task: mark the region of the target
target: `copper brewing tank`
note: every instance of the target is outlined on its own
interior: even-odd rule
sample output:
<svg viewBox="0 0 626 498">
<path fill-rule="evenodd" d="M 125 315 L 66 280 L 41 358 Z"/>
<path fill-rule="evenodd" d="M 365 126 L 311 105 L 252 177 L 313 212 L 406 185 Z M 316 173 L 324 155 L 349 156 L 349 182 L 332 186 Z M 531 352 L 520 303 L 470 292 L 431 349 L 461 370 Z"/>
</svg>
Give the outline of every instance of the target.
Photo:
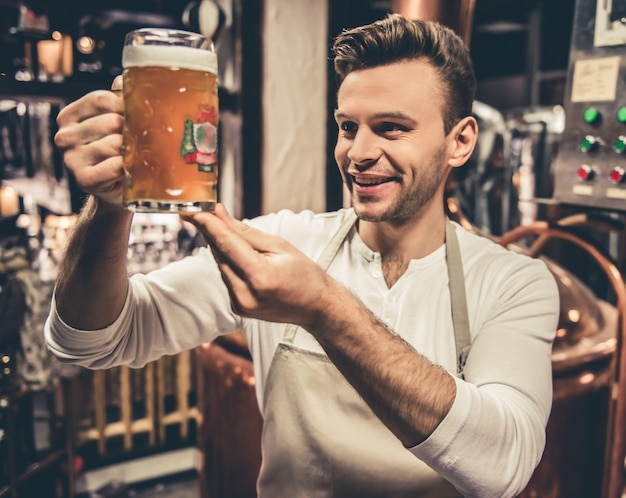
<svg viewBox="0 0 626 498">
<path fill-rule="evenodd" d="M 468 47 L 470 44 L 471 32 L 474 10 L 475 0 L 392 0 L 392 11 L 410 19 L 418 19 L 432 21 L 436 21 L 451 28 L 463 39 Z"/>
</svg>

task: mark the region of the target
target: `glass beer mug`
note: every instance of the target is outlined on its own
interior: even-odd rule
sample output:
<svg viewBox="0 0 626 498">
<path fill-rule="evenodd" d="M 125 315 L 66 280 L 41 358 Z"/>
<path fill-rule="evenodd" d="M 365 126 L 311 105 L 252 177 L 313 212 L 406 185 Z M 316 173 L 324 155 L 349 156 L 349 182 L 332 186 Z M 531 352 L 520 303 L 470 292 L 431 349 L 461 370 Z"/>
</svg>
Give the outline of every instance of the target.
<svg viewBox="0 0 626 498">
<path fill-rule="evenodd" d="M 187 212 L 212 211 L 217 201 L 218 157 L 217 152 L 218 110 L 217 77 L 217 57 L 211 41 L 199 34 L 178 30 L 158 28 L 142 28 L 126 34 L 122 59 L 123 71 L 123 92 L 125 107 L 125 122 L 123 134 L 123 156 L 126 175 L 124 184 L 123 203 L 127 209 L 137 212 Z"/>
</svg>

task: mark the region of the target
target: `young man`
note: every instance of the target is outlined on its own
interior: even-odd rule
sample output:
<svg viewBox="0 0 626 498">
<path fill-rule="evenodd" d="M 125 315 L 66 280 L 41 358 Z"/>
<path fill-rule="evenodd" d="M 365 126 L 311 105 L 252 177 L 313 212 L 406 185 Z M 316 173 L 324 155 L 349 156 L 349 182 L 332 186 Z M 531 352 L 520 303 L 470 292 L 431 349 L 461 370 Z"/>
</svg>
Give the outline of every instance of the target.
<svg viewBox="0 0 626 498">
<path fill-rule="evenodd" d="M 350 192 L 353 208 L 324 214 L 282 212 L 242 222 L 232 219 L 219 204 L 214 214 L 188 215 L 209 242 L 210 249 L 146 275 L 127 276 L 125 259 L 131 214 L 120 207 L 122 102 L 113 92 L 95 92 L 66 107 L 58 117 L 60 131 L 55 139 L 79 185 L 92 195 L 68 246 L 46 330 L 49 346 L 59 357 L 96 369 L 123 363 L 140 366 L 153 359 L 210 341 L 220 334 L 243 329 L 253 355 L 258 399 L 264 419 L 263 462 L 258 484 L 260 497 L 328 496 L 357 497 L 514 497 L 524 488 L 542 454 L 551 399 L 551 348 L 558 317 L 558 294 L 552 277 L 541 262 L 510 252 L 445 220 L 443 199 L 444 183 L 452 168 L 462 166 L 472 154 L 478 131 L 471 111 L 475 82 L 469 55 L 461 40 L 445 27 L 395 16 L 341 34 L 334 44 L 335 66 L 340 83 L 335 114 L 339 130 L 335 154 L 343 179 Z"/>
</svg>

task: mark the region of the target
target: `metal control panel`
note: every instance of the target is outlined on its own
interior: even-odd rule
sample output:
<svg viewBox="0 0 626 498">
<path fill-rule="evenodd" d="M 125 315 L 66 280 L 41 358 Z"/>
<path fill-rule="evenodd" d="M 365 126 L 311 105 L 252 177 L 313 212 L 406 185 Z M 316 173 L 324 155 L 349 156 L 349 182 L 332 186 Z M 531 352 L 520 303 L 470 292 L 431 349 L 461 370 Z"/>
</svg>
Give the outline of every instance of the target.
<svg viewBox="0 0 626 498">
<path fill-rule="evenodd" d="M 574 18 L 567 80 L 564 97 L 565 123 L 557 155 L 553 164 L 554 182 L 554 200 L 565 204 L 580 205 L 609 210 L 626 211 L 626 0 L 578 0 Z"/>
</svg>

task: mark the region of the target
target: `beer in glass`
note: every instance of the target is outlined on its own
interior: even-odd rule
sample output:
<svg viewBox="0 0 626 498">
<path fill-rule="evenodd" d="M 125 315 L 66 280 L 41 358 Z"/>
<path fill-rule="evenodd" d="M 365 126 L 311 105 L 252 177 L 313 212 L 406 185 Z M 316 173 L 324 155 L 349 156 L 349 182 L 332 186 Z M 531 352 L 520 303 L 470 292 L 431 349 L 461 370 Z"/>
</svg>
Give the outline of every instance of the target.
<svg viewBox="0 0 626 498">
<path fill-rule="evenodd" d="M 123 92 L 125 107 L 125 122 L 123 134 L 123 154 L 126 176 L 124 184 L 123 203 L 126 208 L 138 212 L 186 212 L 213 211 L 217 198 L 218 163 L 217 146 L 218 119 L 219 115 L 217 87 L 217 58 L 210 40 L 198 34 L 179 30 L 156 28 L 141 28 L 126 35 L 123 53 Z"/>
</svg>

